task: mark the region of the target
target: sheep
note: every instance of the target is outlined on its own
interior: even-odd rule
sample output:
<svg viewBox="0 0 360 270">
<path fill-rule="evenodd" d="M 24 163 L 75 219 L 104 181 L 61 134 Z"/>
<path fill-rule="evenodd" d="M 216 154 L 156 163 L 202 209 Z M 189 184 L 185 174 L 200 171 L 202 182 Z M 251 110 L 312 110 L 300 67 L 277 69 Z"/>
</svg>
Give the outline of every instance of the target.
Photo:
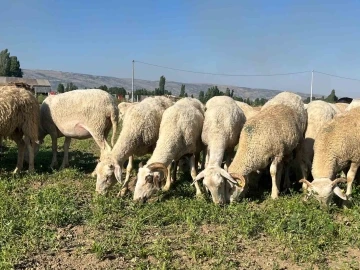
<svg viewBox="0 0 360 270">
<path fill-rule="evenodd" d="M 201 136 L 203 142 L 207 147 L 206 165 L 204 170 L 197 175 L 194 181 L 198 181 L 203 178 L 203 185 L 210 191 L 214 204 L 223 204 L 228 201 L 225 197 L 225 189 L 227 185 L 232 186 L 237 183 L 221 166 L 225 152 L 227 154 L 226 163 L 227 168 L 230 164 L 232 155 L 235 147 L 238 143 L 241 131 L 246 119 L 244 114 L 240 108 L 232 98 L 225 96 L 218 96 L 210 99 L 206 104 L 205 119 Z M 225 182 L 223 178 L 227 179 Z"/>
<path fill-rule="evenodd" d="M 259 111 L 259 110 L 251 106 L 246 103 L 238 101 L 236 101 L 236 103 L 240 108 L 243 112 L 247 120 L 248 119 L 249 119 L 256 115 Z"/>
<path fill-rule="evenodd" d="M 26 85 L 22 85 L 18 84 L 16 85 L 10 84 L 12 85 L 0 86 L 0 137 L 9 137 L 15 141 L 18 147 L 18 151 L 17 164 L 14 173 L 19 172 L 23 167 L 25 145 L 29 153 L 28 172 L 34 172 L 34 146 L 39 143 L 38 138 L 39 121 L 40 117 L 39 106 L 38 102 L 34 95 L 27 89 Z"/>
<path fill-rule="evenodd" d="M 118 104 L 119 116 L 119 121 L 122 121 L 127 110 L 132 106 L 138 103 L 139 102 L 130 103 L 132 102 L 122 102 Z"/>
<path fill-rule="evenodd" d="M 159 133 L 159 139 L 157 140 L 155 149 L 151 157 L 143 168 L 139 168 L 133 199 L 136 201 L 145 201 L 157 191 L 161 189 L 165 191 L 169 190 L 171 183 L 168 171 L 173 160 L 177 161 L 186 154 L 191 154 L 191 175 L 194 181 L 196 177 L 195 160 L 194 154 L 200 152 L 202 146 L 201 135 L 204 118 L 203 113 L 198 109 L 204 106 L 192 98 L 185 98 L 178 101 L 172 106 L 165 110 L 161 121 Z M 197 182 L 195 180 L 196 195 L 201 197 L 202 193 Z M 153 172 L 162 172 L 165 178 L 160 178 L 158 174 Z M 166 184 L 162 189 L 164 179 L 166 179 Z"/>
<path fill-rule="evenodd" d="M 152 152 L 155 147 L 159 134 L 159 129 L 162 116 L 165 110 L 174 103 L 170 100 L 165 101 L 164 98 L 154 97 L 148 97 L 139 103 L 130 107 L 126 112 L 123 122 L 123 126 L 120 134 L 114 147 L 107 149 L 101 158 L 95 169 L 97 175 L 96 192 L 103 194 L 107 193 L 110 188 L 116 183 L 116 180 L 121 183 L 122 181 L 122 164 L 129 158 L 128 165 L 126 171 L 126 177 L 120 195 L 125 195 L 128 189 L 130 173 L 132 169 L 133 155 L 141 156 Z"/>
<path fill-rule="evenodd" d="M 198 99 L 189 97 L 185 97 L 177 101 L 175 104 L 180 105 L 190 105 L 195 107 L 196 108 L 204 115 L 206 108 Z"/>
<path fill-rule="evenodd" d="M 65 136 L 64 149 L 64 156 L 60 169 L 66 168 L 69 164 L 68 159 L 68 154 L 71 138 L 78 139 L 87 139 L 92 137 L 103 152 L 110 147 L 106 139 L 112 126 L 112 132 L 111 143 L 113 146 L 118 122 L 118 108 L 113 97 L 108 93 L 99 89 L 80 89 L 56 95 L 48 96 L 43 102 L 40 109 L 40 126 L 39 139 L 41 143 L 47 134 L 51 135 L 52 143 L 52 159 L 50 167 L 53 168 L 57 165 L 57 138 Z"/>
<path fill-rule="evenodd" d="M 345 112 L 347 112 L 354 108 L 359 107 L 360 105 L 360 99 L 353 99 L 351 103 L 348 105 L 344 111 Z M 345 103 L 338 103 L 340 104 L 344 104 Z M 345 102 L 346 106 L 347 104 Z"/>
<path fill-rule="evenodd" d="M 336 103 L 331 105 L 334 105 L 339 112 L 340 113 L 342 113 L 346 111 L 346 110 L 349 106 L 349 104 L 345 103 Z"/>
<path fill-rule="evenodd" d="M 291 156 L 293 152 L 303 139 L 307 122 L 307 115 L 301 97 L 295 94 L 288 92 L 282 92 L 269 101 L 263 106 L 258 114 L 246 121 L 241 133 L 239 144 L 235 157 L 228 170 L 231 176 L 239 181 L 240 188 L 235 187 L 230 190 L 230 202 L 235 200 L 239 196 L 245 194 L 248 188 L 247 177 L 250 173 L 265 168 L 270 164 L 270 173 L 272 180 L 272 188 L 271 197 L 274 199 L 278 198 L 279 193 L 280 179 L 283 162 L 287 157 Z"/>
<path fill-rule="evenodd" d="M 352 184 L 358 168 L 360 164 L 360 127 L 358 121 L 360 114 L 360 109 L 358 106 L 325 124 L 319 132 L 316 138 L 314 146 L 314 156 L 312 168 L 312 174 L 314 179 L 311 183 L 305 179 L 299 180 L 307 186 L 307 190 L 308 196 L 314 195 L 321 204 L 329 204 L 334 193 L 344 200 L 348 199 L 352 192 Z M 340 178 L 335 179 L 337 172 L 350 165 L 346 179 Z M 337 186 L 338 182 L 347 182 L 346 194 L 343 194 Z"/>
<path fill-rule="evenodd" d="M 307 177 L 311 169 L 312 162 L 314 153 L 313 148 L 316 137 L 323 125 L 332 120 L 339 111 L 335 109 L 331 104 L 321 100 L 317 100 L 311 102 L 306 109 L 308 118 L 307 123 L 307 127 L 304 140 L 302 144 L 298 153 L 298 160 L 300 160 L 300 165 L 304 174 L 303 178 L 307 179 Z M 302 186 L 306 189 L 305 185 Z"/>
</svg>

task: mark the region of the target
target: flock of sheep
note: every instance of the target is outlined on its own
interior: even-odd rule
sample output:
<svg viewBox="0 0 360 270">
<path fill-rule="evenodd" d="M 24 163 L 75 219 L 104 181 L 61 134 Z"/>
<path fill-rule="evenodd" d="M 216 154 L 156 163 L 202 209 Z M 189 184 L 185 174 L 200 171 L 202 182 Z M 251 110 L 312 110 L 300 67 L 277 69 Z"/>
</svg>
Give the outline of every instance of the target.
<svg viewBox="0 0 360 270">
<path fill-rule="evenodd" d="M 18 157 L 15 172 L 22 170 L 24 158 L 28 161 L 30 172 L 34 171 L 34 157 L 47 134 L 51 135 L 53 156 L 50 166 L 54 169 L 57 165 L 57 138 L 65 136 L 64 157 L 60 169 L 69 166 L 68 155 L 71 138 L 84 139 L 92 137 L 100 149 L 100 158 L 92 176 L 97 177 L 96 191 L 103 195 L 118 181 L 121 185 L 120 196 L 127 194 L 134 157 L 152 154 L 146 165 L 139 165 L 133 199 L 139 201 L 145 201 L 161 190 L 168 191 L 175 180 L 179 162 L 188 162 L 197 196 L 204 196 L 203 186 L 211 195 L 214 203 L 219 204 L 234 202 L 245 196 L 251 186 L 260 177 L 264 181 L 266 172 L 270 172 L 272 187 L 271 196 L 274 200 L 279 196 L 282 180 L 284 188 L 289 188 L 291 169 L 297 167 L 302 174 L 297 178 L 302 184 L 307 197 L 314 195 L 322 204 L 329 204 L 334 194 L 345 200 L 349 200 L 352 190 L 352 184 L 360 163 L 360 127 L 358 123 L 360 115 L 359 101 L 355 100 L 350 104 L 332 104 L 322 101 L 314 101 L 305 106 L 300 96 L 289 92 L 282 92 L 270 100 L 262 108 L 255 108 L 226 96 L 213 97 L 204 106 L 199 100 L 192 98 L 183 98 L 176 102 L 164 96 L 149 97 L 138 103 L 121 103 L 117 106 L 114 98 L 105 91 L 98 89 L 77 90 L 57 95 L 47 97 L 40 107 L 30 88 L 24 84 L 11 84 L 0 87 L 0 137 L 8 137 L 14 140 L 18 147 Z M 348 182 L 345 195 L 337 185 L 340 182 Z M 118 138 L 115 137 L 118 122 L 122 122 L 122 129 Z M 347 173 L 346 178 L 335 178 L 343 170 Z M 124 181 L 122 176 L 123 166 L 128 159 Z M 106 139 L 112 128 L 111 144 Z M 199 169 L 200 154 L 204 155 Z"/>
</svg>

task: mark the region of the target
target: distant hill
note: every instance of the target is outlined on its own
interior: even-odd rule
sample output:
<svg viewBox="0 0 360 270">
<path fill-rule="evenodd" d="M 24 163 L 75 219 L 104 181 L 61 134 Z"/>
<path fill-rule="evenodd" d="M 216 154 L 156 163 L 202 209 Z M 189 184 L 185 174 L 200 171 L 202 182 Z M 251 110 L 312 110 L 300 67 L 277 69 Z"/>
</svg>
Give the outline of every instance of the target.
<svg viewBox="0 0 360 270">
<path fill-rule="evenodd" d="M 25 78 L 46 79 L 50 81 L 53 90 L 56 90 L 59 83 L 67 83 L 72 82 L 80 88 L 86 88 L 97 87 L 101 85 L 124 87 L 127 91 L 131 91 L 131 78 L 120 78 L 105 76 L 98 76 L 85 74 L 47 70 L 39 70 L 23 69 L 24 77 Z M 268 99 L 283 91 L 275 90 L 251 88 L 227 85 L 217 85 L 220 91 L 225 92 L 226 88 L 234 89 L 234 95 L 244 98 L 249 98 L 253 100 L 257 98 L 264 98 Z M 208 88 L 216 84 L 192 83 L 185 83 L 186 87 L 186 91 L 189 95 L 193 94 L 196 98 L 201 90 L 206 92 Z M 140 80 L 136 78 L 135 83 L 135 89 L 144 88 L 148 90 L 153 90 L 159 85 L 159 81 Z M 171 91 L 173 95 L 179 95 L 182 82 L 166 81 L 166 90 Z M 310 94 L 300 93 L 296 93 L 305 98 Z"/>
</svg>

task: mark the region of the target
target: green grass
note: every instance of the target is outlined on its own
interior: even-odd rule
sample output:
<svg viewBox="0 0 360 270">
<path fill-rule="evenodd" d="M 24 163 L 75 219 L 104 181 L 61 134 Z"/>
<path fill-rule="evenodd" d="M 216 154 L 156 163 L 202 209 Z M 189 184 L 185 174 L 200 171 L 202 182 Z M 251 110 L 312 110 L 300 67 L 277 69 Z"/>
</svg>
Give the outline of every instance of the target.
<svg viewBox="0 0 360 270">
<path fill-rule="evenodd" d="M 298 192 L 293 191 L 289 194 L 284 194 L 276 201 L 270 199 L 269 190 L 262 191 L 239 203 L 224 207 L 215 206 L 208 198 L 200 200 L 195 198 L 195 189 L 190 185 L 189 174 L 179 174 L 179 181 L 174 184 L 174 188 L 157 201 L 141 205 L 133 202 L 130 195 L 124 198 L 115 197 L 120 187 L 116 185 L 108 196 L 96 196 L 95 191 L 95 180 L 88 175 L 94 168 L 99 151 L 92 140 L 72 141 L 70 157 L 70 168 L 62 171 L 53 171 L 48 168 L 51 161 L 51 145 L 48 137 L 36 159 L 36 174 L 29 175 L 25 173 L 15 177 L 11 174 L 16 162 L 16 150 L 13 143 L 6 143 L 10 147 L 1 158 L 0 183 L 0 268 L 5 269 L 41 266 L 47 268 L 58 259 L 62 264 L 78 268 L 90 263 L 93 268 L 102 269 L 196 269 L 286 269 L 315 269 L 359 269 L 360 227 L 360 213 L 359 208 L 360 190 L 357 186 L 353 192 L 354 202 L 352 208 L 344 208 L 336 204 L 327 209 L 321 208 L 317 202 L 302 203 L 302 195 Z M 59 150 L 63 142 L 59 139 Z M 59 165 L 62 157 L 59 153 Z"/>
</svg>

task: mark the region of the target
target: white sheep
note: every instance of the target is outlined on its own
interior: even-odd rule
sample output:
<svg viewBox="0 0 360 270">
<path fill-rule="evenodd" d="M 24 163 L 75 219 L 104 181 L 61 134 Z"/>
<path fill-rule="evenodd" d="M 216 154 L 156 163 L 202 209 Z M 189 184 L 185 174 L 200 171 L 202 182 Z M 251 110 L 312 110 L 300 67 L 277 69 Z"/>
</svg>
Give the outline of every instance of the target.
<svg viewBox="0 0 360 270">
<path fill-rule="evenodd" d="M 50 167 L 52 168 L 57 165 L 57 138 L 65 136 L 64 149 L 64 157 L 60 169 L 69 166 L 68 155 L 71 138 L 78 139 L 87 139 L 92 137 L 102 151 L 110 147 L 109 146 L 106 139 L 112 127 L 112 134 L 111 143 L 113 146 L 118 122 L 118 108 L 113 97 L 108 93 L 99 89 L 88 89 L 84 90 L 76 90 L 56 95 L 51 95 L 46 98 L 41 105 L 40 126 L 39 138 L 41 143 L 48 133 L 52 140 L 52 151 L 53 155 Z"/>
<path fill-rule="evenodd" d="M 302 140 L 305 132 L 307 120 L 307 114 L 300 96 L 287 92 L 282 92 L 269 101 L 263 106 L 258 114 L 246 121 L 241 133 L 239 144 L 235 157 L 228 170 L 231 176 L 239 181 L 239 183 L 242 188 L 238 189 L 236 187 L 231 190 L 232 194 L 229 201 L 235 200 L 237 196 L 244 194 L 248 187 L 247 176 L 252 172 L 266 168 L 270 163 L 270 173 L 272 180 L 272 188 L 271 197 L 274 199 L 278 197 L 279 193 L 281 174 L 284 159 L 292 155 L 292 153 Z"/>
<path fill-rule="evenodd" d="M 308 123 L 305 135 L 305 138 L 297 154 L 300 161 L 300 165 L 304 174 L 306 174 L 302 176 L 306 179 L 311 169 L 312 162 L 314 154 L 313 146 L 317 135 L 323 126 L 325 124 L 334 118 L 340 111 L 332 104 L 320 100 L 316 100 L 309 103 L 306 110 L 308 119 L 307 122 Z"/>
<path fill-rule="evenodd" d="M 352 191 L 352 184 L 358 168 L 360 164 L 360 127 L 359 123 L 360 113 L 360 108 L 356 107 L 345 113 L 340 115 L 324 125 L 318 134 L 314 146 L 314 156 L 312 168 L 312 174 L 314 179 L 311 183 L 305 179 L 300 180 L 307 185 L 307 189 L 308 195 L 314 195 L 322 204 L 329 204 L 334 193 L 345 201 L 351 195 Z M 341 178 L 335 179 L 337 172 L 350 165 L 346 179 Z M 336 184 L 339 182 L 347 182 L 346 196 L 341 191 Z"/>
<path fill-rule="evenodd" d="M 39 105 L 37 100 L 33 94 L 24 86 L 10 84 L 12 85 L 0 86 L 0 137 L 9 137 L 15 141 L 18 147 L 18 155 L 16 168 L 13 173 L 16 173 L 22 170 L 25 150 L 25 145 L 29 153 L 29 172 L 34 171 L 34 147 L 38 142 L 39 116 Z"/>
<path fill-rule="evenodd" d="M 345 104 L 348 105 L 344 111 L 345 112 L 350 111 L 352 109 L 360 106 L 360 99 L 353 99 L 351 103 L 349 104 Z M 344 103 L 340 103 L 338 104 L 342 104 Z"/>
<path fill-rule="evenodd" d="M 259 108 L 255 109 L 255 108 L 251 106 L 246 103 L 238 101 L 236 101 L 236 103 L 240 108 L 243 112 L 247 120 L 248 119 L 249 119 L 256 115 L 259 111 Z"/>
<path fill-rule="evenodd" d="M 166 110 L 163 115 L 160 126 L 159 135 L 155 150 L 145 166 L 139 169 L 133 199 L 143 201 L 147 199 L 160 189 L 169 190 L 171 183 L 169 175 L 169 170 L 173 160 L 177 161 L 186 154 L 191 154 L 191 175 L 194 181 L 196 176 L 195 159 L 194 153 L 200 152 L 202 146 L 201 135 L 204 117 L 201 111 L 197 108 L 199 104 L 195 99 L 189 98 L 185 98 L 180 100 Z M 196 192 L 197 196 L 201 195 L 202 193 L 197 182 L 195 182 Z M 163 172 L 164 177 L 161 179 L 158 173 L 153 172 Z M 163 179 L 166 179 L 166 185 L 163 187 Z"/>
<path fill-rule="evenodd" d="M 134 103 L 128 102 L 122 102 L 118 104 L 119 116 L 119 121 L 122 121 L 124 117 L 127 110 L 132 106 L 138 103 L 139 102 L 132 102 Z"/>
<path fill-rule="evenodd" d="M 159 134 L 159 129 L 162 116 L 165 110 L 174 103 L 169 99 L 166 100 L 162 97 L 148 97 L 139 103 L 130 107 L 126 112 L 123 121 L 123 126 L 121 132 L 113 149 L 110 148 L 104 152 L 95 170 L 97 175 L 96 190 L 98 193 L 105 194 L 116 182 L 116 180 L 121 183 L 122 181 L 122 167 L 124 162 L 129 159 L 128 165 L 126 171 L 126 176 L 121 195 L 123 195 L 127 192 L 130 174 L 132 169 L 133 157 L 134 155 L 141 156 L 152 152 L 155 147 Z"/>
<path fill-rule="evenodd" d="M 219 204 L 225 204 L 229 198 L 225 198 L 225 195 L 230 193 L 224 190 L 229 186 L 231 187 L 237 183 L 221 166 L 225 153 L 226 155 L 226 167 L 230 165 L 231 159 L 235 146 L 238 144 L 241 130 L 246 120 L 245 115 L 233 99 L 226 96 L 218 96 L 210 99 L 206 104 L 205 118 L 201 137 L 203 142 L 207 148 L 206 163 L 205 170 L 199 173 L 195 179 L 197 181 L 203 178 L 203 185 L 210 191 L 214 203 Z"/>
</svg>

